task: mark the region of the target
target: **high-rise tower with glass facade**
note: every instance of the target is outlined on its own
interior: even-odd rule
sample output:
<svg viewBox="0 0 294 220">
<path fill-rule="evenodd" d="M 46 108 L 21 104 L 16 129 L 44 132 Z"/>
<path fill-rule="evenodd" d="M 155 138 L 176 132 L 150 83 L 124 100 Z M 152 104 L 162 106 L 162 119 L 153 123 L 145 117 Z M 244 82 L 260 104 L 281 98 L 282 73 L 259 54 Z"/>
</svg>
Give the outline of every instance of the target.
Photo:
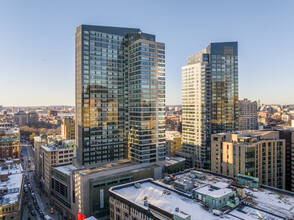
<svg viewBox="0 0 294 220">
<path fill-rule="evenodd" d="M 190 160 L 190 165 L 188 157 L 188 165 L 204 168 L 210 168 L 210 152 L 211 134 L 226 132 L 230 132 L 238 130 L 238 51 L 237 42 L 226 42 L 224 43 L 212 43 L 205 49 L 189 57 L 186 66 L 182 67 L 182 132 L 183 152 L 187 155 L 191 155 Z"/>
<path fill-rule="evenodd" d="M 76 114 L 76 126 L 77 160 L 79 164 L 84 165 L 100 163 L 128 158 L 141 163 L 158 162 L 164 160 L 165 150 L 165 121 L 164 117 L 165 103 L 165 45 L 155 41 L 155 35 L 142 33 L 140 29 L 82 25 L 77 28 L 76 35 Z"/>
</svg>

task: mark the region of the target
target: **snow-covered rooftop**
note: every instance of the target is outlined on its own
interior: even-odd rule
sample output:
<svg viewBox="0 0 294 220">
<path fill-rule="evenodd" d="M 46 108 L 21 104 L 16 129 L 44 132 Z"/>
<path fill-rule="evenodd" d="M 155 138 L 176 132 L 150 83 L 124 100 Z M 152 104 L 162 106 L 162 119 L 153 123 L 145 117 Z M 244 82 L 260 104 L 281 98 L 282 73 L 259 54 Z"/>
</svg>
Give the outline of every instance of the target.
<svg viewBox="0 0 294 220">
<path fill-rule="evenodd" d="M 141 188 L 137 188 L 132 184 L 130 183 L 110 188 L 110 190 L 120 196 L 148 210 L 148 206 L 144 206 L 144 197 L 147 197 L 149 203 L 159 208 L 172 214 L 176 213 L 175 208 L 179 208 L 179 210 L 191 215 L 191 219 L 219 219 L 219 217 L 214 215 L 199 201 L 195 199 L 192 199 L 192 193 L 179 191 L 173 187 L 173 182 L 167 184 L 162 180 L 153 181 L 152 179 L 139 181 L 141 184 Z M 265 220 L 294 219 L 294 193 L 284 191 L 274 188 L 263 186 L 262 188 L 256 189 L 245 189 L 246 193 L 246 197 L 241 200 L 241 204 L 235 208 L 231 208 L 227 207 L 224 215 L 224 219 L 229 219 L 233 220 L 242 219 L 248 220 L 255 219 L 260 219 L 260 215 Z M 216 175 L 212 173 L 204 172 L 205 178 L 202 179 L 192 178 L 189 172 L 174 175 L 174 181 L 180 179 L 184 179 L 189 181 L 193 181 L 194 188 L 193 190 L 202 194 L 207 194 L 213 197 L 220 197 L 235 190 L 230 186 L 234 179 L 232 179 Z M 165 194 L 163 190 L 168 190 L 172 193 L 169 195 Z"/>
<path fill-rule="evenodd" d="M 0 166 L 0 175 L 8 175 L 8 180 L 3 182 L 0 182 L 0 190 L 2 195 L 0 197 L 0 205 L 3 206 L 9 205 L 13 204 L 17 202 L 21 193 L 21 188 L 23 177 L 23 170 L 21 164 L 16 163 L 12 163 L 12 161 L 6 161 L 5 165 Z"/>
<path fill-rule="evenodd" d="M 77 170 L 77 168 L 71 164 L 67 165 L 61 166 L 59 166 L 53 168 L 61 172 L 62 173 L 63 173 L 69 176 L 71 171 L 76 170 Z"/>
<path fill-rule="evenodd" d="M 287 219 L 294 219 L 294 196 L 288 195 L 281 193 L 261 188 L 256 191 L 250 189 L 246 189 L 246 192 L 252 195 L 248 201 L 252 201 L 253 204 L 255 204 L 255 207 L 265 211 L 267 211 L 271 213 L 274 213 L 279 216 L 282 216 Z"/>
<path fill-rule="evenodd" d="M 157 207 L 174 215 L 178 215 L 180 213 L 176 211 L 176 207 L 180 209 L 178 210 L 191 215 L 191 219 L 216 219 L 212 213 L 205 210 L 201 203 L 195 201 L 172 191 L 169 195 L 168 195 L 163 192 L 167 189 L 163 187 L 152 182 L 141 182 L 141 188 L 135 188 L 133 184 L 126 187 L 119 189 L 114 189 L 115 193 L 136 204 L 146 209 L 149 207 L 144 206 L 144 198 L 147 197 L 149 203 Z"/>
<path fill-rule="evenodd" d="M 18 129 L 20 128 L 12 127 L 14 128 L 8 127 L 0 127 L 0 132 L 6 134 L 18 134 L 20 130 Z"/>
<path fill-rule="evenodd" d="M 207 185 L 203 187 L 199 188 L 195 190 L 194 191 L 201 194 L 206 195 L 208 195 L 215 198 L 220 198 L 224 196 L 233 192 L 233 190 L 229 188 L 228 187 L 228 183 L 221 182 L 217 182 L 217 183 L 211 185 Z"/>
<path fill-rule="evenodd" d="M 165 164 L 167 166 L 179 163 L 185 161 L 185 159 L 180 157 L 166 157 Z"/>
<path fill-rule="evenodd" d="M 42 148 L 47 151 L 58 151 L 64 149 L 73 149 L 69 144 L 68 146 L 60 145 L 51 143 L 49 144 L 43 145 Z"/>
<path fill-rule="evenodd" d="M 260 218 L 261 216 L 263 220 L 284 220 L 284 218 L 274 215 L 276 214 L 269 213 L 261 209 L 257 209 L 253 207 L 245 205 L 240 205 L 242 206 L 238 207 L 232 211 L 227 214 L 226 217 L 233 220 L 241 220 L 239 219 L 253 220 L 262 219 Z"/>
</svg>

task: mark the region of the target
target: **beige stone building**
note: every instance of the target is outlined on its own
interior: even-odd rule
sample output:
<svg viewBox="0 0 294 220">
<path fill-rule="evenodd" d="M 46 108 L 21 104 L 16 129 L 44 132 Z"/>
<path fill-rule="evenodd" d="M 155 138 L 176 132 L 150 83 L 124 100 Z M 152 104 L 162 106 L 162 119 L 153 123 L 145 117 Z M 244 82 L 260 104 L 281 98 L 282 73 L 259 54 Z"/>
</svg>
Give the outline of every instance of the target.
<svg viewBox="0 0 294 220">
<path fill-rule="evenodd" d="M 65 118 L 62 120 L 61 129 L 61 134 L 65 139 L 70 140 L 74 140 L 75 138 L 75 119 L 71 118 Z"/>
<path fill-rule="evenodd" d="M 257 109 L 258 111 L 257 105 L 257 101 L 251 101 L 245 98 L 243 100 L 239 100 L 239 130 L 254 130 L 258 129 L 258 120 Z"/>
<path fill-rule="evenodd" d="M 42 174 L 41 171 L 43 170 L 42 166 L 42 162 L 41 149 L 43 145 L 47 144 L 47 136 L 44 134 L 40 135 L 42 136 L 38 136 L 34 137 L 34 156 L 35 178 L 40 181 L 41 179 Z"/>
<path fill-rule="evenodd" d="M 236 177 L 237 174 L 243 174 L 260 178 L 259 179 L 261 184 L 263 184 L 284 189 L 285 187 L 285 140 L 279 138 L 279 131 L 240 131 L 242 132 L 230 133 L 221 133 L 212 135 L 211 140 L 211 171 L 231 177 Z"/>
<path fill-rule="evenodd" d="M 44 136 L 40 137 L 35 137 L 35 156 L 34 154 L 35 161 L 35 171 L 36 177 L 42 185 L 45 192 L 49 194 L 50 190 L 51 174 L 51 170 L 52 166 L 57 166 L 62 165 L 71 164 L 74 157 L 76 157 L 76 146 L 74 140 L 66 140 L 59 136 Z"/>
<path fill-rule="evenodd" d="M 77 219 L 77 212 L 81 213 L 85 216 L 94 216 L 99 219 L 109 219 L 109 188 L 121 184 L 147 178 L 153 178 L 157 179 L 162 178 L 162 167 L 154 164 L 145 163 L 141 164 L 128 160 L 122 160 L 109 163 L 100 163 L 102 164 L 92 166 L 91 168 L 81 167 L 74 160 L 73 165 L 58 166 L 52 167 L 51 192 L 51 197 L 53 204 L 54 210 L 64 210 L 60 213 L 67 213 L 67 219 Z"/>
<path fill-rule="evenodd" d="M 175 151 L 179 151 L 182 150 L 182 138 L 180 132 L 174 131 L 166 131 L 166 151 L 168 156 L 175 157 Z"/>
</svg>

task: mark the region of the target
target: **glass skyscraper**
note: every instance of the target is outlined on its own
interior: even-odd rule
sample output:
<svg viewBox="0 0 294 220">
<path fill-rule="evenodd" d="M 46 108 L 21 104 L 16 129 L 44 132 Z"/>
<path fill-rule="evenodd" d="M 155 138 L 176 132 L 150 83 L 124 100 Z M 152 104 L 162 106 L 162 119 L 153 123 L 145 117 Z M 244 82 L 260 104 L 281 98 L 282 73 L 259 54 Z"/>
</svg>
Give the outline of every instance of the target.
<svg viewBox="0 0 294 220">
<path fill-rule="evenodd" d="M 100 163 L 129 158 L 140 163 L 158 162 L 164 160 L 165 150 L 165 120 L 164 116 L 165 104 L 165 45 L 155 41 L 155 35 L 142 33 L 140 29 L 82 25 L 77 28 L 76 35 L 76 114 L 76 124 L 77 160 L 79 164 L 84 165 Z"/>
<path fill-rule="evenodd" d="M 182 118 L 183 152 L 191 156 L 189 166 L 193 166 L 210 169 L 210 152 L 211 134 L 226 132 L 232 132 L 238 129 L 238 47 L 237 42 L 226 42 L 224 43 L 212 43 L 205 49 L 189 57 L 186 66 L 182 67 Z"/>
</svg>

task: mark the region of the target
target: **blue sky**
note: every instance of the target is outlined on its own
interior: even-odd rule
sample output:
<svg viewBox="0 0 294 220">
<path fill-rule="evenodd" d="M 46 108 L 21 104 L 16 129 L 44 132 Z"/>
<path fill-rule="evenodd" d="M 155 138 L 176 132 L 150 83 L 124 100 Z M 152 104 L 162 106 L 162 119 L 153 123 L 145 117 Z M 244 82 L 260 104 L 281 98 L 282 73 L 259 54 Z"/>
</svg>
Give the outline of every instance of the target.
<svg viewBox="0 0 294 220">
<path fill-rule="evenodd" d="M 181 104 L 181 66 L 185 65 L 187 57 L 206 47 L 210 42 L 239 41 L 239 98 L 260 99 L 262 103 L 269 103 L 294 104 L 294 67 L 293 63 L 294 53 L 294 1 L 288 0 L 264 1 L 246 0 L 218 0 L 196 1 L 180 0 L 176 1 L 168 0 L 150 0 L 146 1 L 132 0 L 117 1 L 85 0 L 81 1 L 69 0 L 32 1 L 0 0 L 0 105 L 8 106 L 23 105 L 59 105 L 63 104 L 74 105 L 74 36 L 76 27 L 83 24 L 130 27 L 139 28 L 144 32 L 155 34 L 158 41 L 166 43 L 166 104 Z"/>
</svg>

